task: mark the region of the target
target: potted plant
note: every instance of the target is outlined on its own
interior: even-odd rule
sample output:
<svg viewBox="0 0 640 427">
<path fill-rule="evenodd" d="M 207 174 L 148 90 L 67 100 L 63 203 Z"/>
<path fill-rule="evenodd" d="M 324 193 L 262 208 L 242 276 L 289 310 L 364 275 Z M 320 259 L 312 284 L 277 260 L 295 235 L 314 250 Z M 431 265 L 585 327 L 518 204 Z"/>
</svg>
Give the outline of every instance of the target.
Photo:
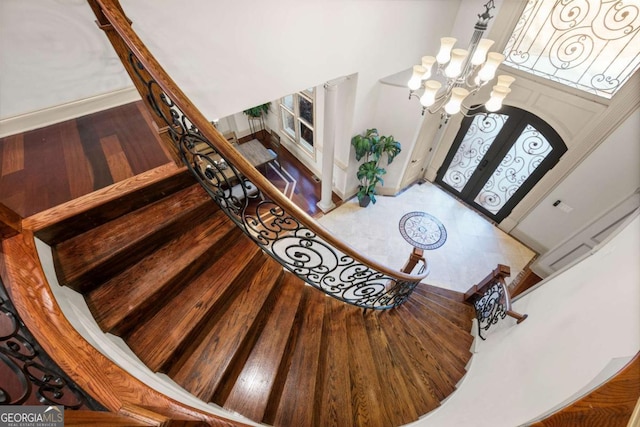
<svg viewBox="0 0 640 427">
<path fill-rule="evenodd" d="M 375 186 L 379 183 L 383 185 L 382 175 L 386 174 L 386 169 L 379 166 L 382 158 L 386 153 L 387 159 L 387 165 L 391 164 L 394 159 L 401 151 L 401 144 L 391 136 L 380 136 L 377 129 L 373 128 L 366 131 L 364 135 L 357 135 L 352 138 L 351 143 L 355 150 L 356 158 L 359 161 L 364 158 L 364 162 L 359 167 L 357 174 L 360 183 L 357 194 L 360 206 L 365 207 L 371 202 L 376 203 L 375 193 L 376 194 Z"/>
<path fill-rule="evenodd" d="M 259 118 L 263 116 L 268 114 L 271 103 L 269 102 L 264 104 L 263 104 L 244 110 L 243 113 L 250 117 L 255 118 Z"/>
<path fill-rule="evenodd" d="M 259 139 L 262 139 L 264 132 L 264 117 L 268 114 L 271 102 L 267 102 L 267 103 L 252 107 L 243 111 L 244 114 L 248 116 L 251 134 L 255 137 L 256 132 L 260 130 L 260 135 Z M 254 119 L 258 121 L 257 126 L 253 123 Z"/>
</svg>

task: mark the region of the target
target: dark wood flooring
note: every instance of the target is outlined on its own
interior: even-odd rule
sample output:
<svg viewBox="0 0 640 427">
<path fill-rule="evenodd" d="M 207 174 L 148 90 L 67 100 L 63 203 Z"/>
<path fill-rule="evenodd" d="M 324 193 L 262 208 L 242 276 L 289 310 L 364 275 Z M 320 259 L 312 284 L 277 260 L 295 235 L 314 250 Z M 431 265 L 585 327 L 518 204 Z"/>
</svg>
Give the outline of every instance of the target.
<svg viewBox="0 0 640 427">
<path fill-rule="evenodd" d="M 24 218 L 170 162 L 170 157 L 160 142 L 151 123 L 151 116 L 140 101 L 53 125 L 0 139 L 0 202 Z M 320 184 L 312 178 L 313 174 L 286 150 L 281 149 L 281 165 L 296 182 L 295 188 L 289 197 L 310 215 L 316 215 L 319 211 L 316 205 L 320 196 Z M 279 176 L 272 168 L 264 172 L 269 179 L 278 180 Z M 339 203 L 339 198 L 334 195 L 334 200 Z"/>
</svg>

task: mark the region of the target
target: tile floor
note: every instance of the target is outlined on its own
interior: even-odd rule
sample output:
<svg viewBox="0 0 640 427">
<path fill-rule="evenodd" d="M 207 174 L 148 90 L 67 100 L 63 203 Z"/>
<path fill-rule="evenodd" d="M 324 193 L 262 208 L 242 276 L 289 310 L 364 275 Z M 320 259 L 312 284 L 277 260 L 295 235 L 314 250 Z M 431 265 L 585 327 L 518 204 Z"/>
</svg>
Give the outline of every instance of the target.
<svg viewBox="0 0 640 427">
<path fill-rule="evenodd" d="M 317 220 L 320 224 L 337 234 L 352 246 L 378 261 L 394 268 L 401 269 L 413 248 L 400 234 L 398 224 L 404 214 L 414 211 L 423 211 L 439 219 L 447 230 L 447 240 L 440 248 L 423 251 L 432 271 L 424 282 L 447 289 L 463 292 L 482 279 L 500 263 L 511 267 L 511 278 L 507 279 L 508 284 L 537 254 L 513 238 L 436 186 L 428 182 L 420 185 L 415 185 L 395 197 L 377 196 L 377 203 L 361 209 L 355 197 Z"/>
</svg>

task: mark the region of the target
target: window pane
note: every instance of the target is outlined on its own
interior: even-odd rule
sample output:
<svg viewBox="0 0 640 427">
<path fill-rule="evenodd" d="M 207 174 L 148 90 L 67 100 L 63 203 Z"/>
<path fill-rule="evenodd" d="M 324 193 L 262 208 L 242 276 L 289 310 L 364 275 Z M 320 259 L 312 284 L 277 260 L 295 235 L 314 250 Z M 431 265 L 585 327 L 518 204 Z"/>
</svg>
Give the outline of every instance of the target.
<svg viewBox="0 0 640 427">
<path fill-rule="evenodd" d="M 284 108 L 281 108 L 282 116 L 282 126 L 283 130 L 287 133 L 293 138 L 295 139 L 295 123 L 294 116 Z"/>
<path fill-rule="evenodd" d="M 300 120 L 300 125 L 301 139 L 305 142 L 311 147 L 313 147 L 313 130 L 307 126 L 301 121 Z"/>
<path fill-rule="evenodd" d="M 293 95 L 286 95 L 282 100 L 283 105 L 289 109 L 290 111 L 294 111 L 294 99 Z"/>
<path fill-rule="evenodd" d="M 552 147 L 545 137 L 536 129 L 528 124 L 525 129 L 511 148 L 491 177 L 477 196 L 474 201 L 495 215 L 520 187 L 540 164 L 552 152 Z"/>
<path fill-rule="evenodd" d="M 299 96 L 299 101 L 300 117 L 304 120 L 310 125 L 313 126 L 313 103 L 309 100 L 303 96 Z"/>
<path fill-rule="evenodd" d="M 638 25 L 639 10 L 637 2 L 608 1 L 598 0 L 564 1 L 530 0 L 526 6 L 520 19 L 505 48 L 506 65 L 588 92 L 610 99 L 640 66 L 640 33 Z"/>
<path fill-rule="evenodd" d="M 472 123 L 464 137 L 449 166 L 443 178 L 444 182 L 452 187 L 460 193 L 467 183 L 496 137 L 501 130 L 508 117 L 509 116 L 498 114 L 489 114 L 487 117 L 480 115 L 475 116 Z"/>
</svg>

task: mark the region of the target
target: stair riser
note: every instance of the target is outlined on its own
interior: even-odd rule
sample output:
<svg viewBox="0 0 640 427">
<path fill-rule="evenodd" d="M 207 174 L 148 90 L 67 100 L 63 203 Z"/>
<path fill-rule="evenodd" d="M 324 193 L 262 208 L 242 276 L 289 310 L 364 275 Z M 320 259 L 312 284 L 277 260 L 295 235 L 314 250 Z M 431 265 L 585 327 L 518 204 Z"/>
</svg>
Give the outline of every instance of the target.
<svg viewBox="0 0 640 427">
<path fill-rule="evenodd" d="M 60 281 L 65 285 L 83 294 L 90 292 L 154 252 L 158 249 L 167 241 L 179 236 L 193 224 L 198 223 L 213 215 L 218 208 L 215 204 L 208 202 L 186 213 L 167 226 L 157 230 L 153 234 L 114 253 L 110 257 L 95 265 L 92 269 L 77 275 L 70 279 L 59 277 Z M 56 251 L 54 254 L 54 262 L 58 265 L 60 261 Z M 61 267 L 55 269 L 61 272 Z"/>
<path fill-rule="evenodd" d="M 196 182 L 193 176 L 186 170 L 156 183 L 85 211 L 40 230 L 35 234 L 38 238 L 52 247 L 64 241 L 79 235 L 112 220 L 163 198 L 192 185 Z"/>
</svg>

